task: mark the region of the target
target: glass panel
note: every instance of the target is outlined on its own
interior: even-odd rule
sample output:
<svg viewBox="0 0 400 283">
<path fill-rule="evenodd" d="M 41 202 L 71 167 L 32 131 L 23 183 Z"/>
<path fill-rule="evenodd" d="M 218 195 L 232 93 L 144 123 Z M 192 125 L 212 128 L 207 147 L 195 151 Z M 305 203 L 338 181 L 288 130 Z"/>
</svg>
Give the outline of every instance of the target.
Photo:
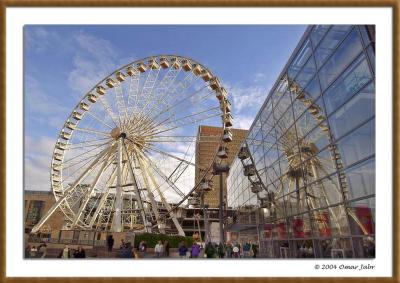
<svg viewBox="0 0 400 283">
<path fill-rule="evenodd" d="M 299 140 L 305 136 L 312 130 L 315 128 L 320 121 L 315 118 L 314 116 L 309 113 L 309 111 L 306 111 L 300 118 L 296 123 L 297 131 L 298 136 Z"/>
<path fill-rule="evenodd" d="M 353 245 L 355 253 L 355 257 L 358 258 L 375 258 L 375 238 L 370 236 L 366 237 L 353 237 Z"/>
<path fill-rule="evenodd" d="M 306 90 L 305 88 L 306 98 L 311 97 L 315 99 L 316 98 L 321 94 L 318 78 L 316 75 L 307 87 L 306 86 Z"/>
<path fill-rule="evenodd" d="M 349 235 L 350 233 L 347 216 L 344 206 L 341 205 L 339 206 L 329 208 L 330 216 L 332 231 L 332 235 L 334 236 Z"/>
<path fill-rule="evenodd" d="M 364 41 L 365 46 L 367 46 L 370 42 L 371 41 L 367 29 L 365 25 L 362 25 L 358 26 L 358 27 L 361 33 L 363 41 Z"/>
<path fill-rule="evenodd" d="M 298 53 L 296 57 L 291 64 L 288 70 L 288 75 L 290 79 L 293 79 L 297 74 L 302 67 L 306 62 L 311 54 L 312 50 L 311 48 L 310 39 L 306 40 L 303 46 Z"/>
<path fill-rule="evenodd" d="M 329 140 L 326 132 L 322 131 L 320 127 L 316 127 L 315 129 L 308 134 L 305 138 L 305 143 L 308 144 L 313 145 L 311 146 L 315 147 L 315 151 L 318 152 L 329 144 Z"/>
<path fill-rule="evenodd" d="M 331 82 L 334 81 L 347 65 L 356 58 L 358 54 L 362 51 L 362 46 L 360 38 L 357 30 L 353 30 L 350 34 L 330 58 L 324 66 L 320 69 L 319 76 L 322 90 L 326 89 Z"/>
<path fill-rule="evenodd" d="M 315 52 L 316 62 L 319 69 L 325 61 L 325 60 L 333 51 L 336 47 L 343 39 L 349 30 L 350 30 L 351 26 L 347 25 L 334 25 L 329 31 Z"/>
<path fill-rule="evenodd" d="M 354 163 L 371 155 L 375 154 L 375 119 L 372 120 L 341 140 L 340 140 L 338 144 L 338 148 L 340 151 L 341 157 L 345 166 L 347 167 Z"/>
<path fill-rule="evenodd" d="M 286 91 L 287 90 L 288 82 L 284 75 L 283 77 L 278 85 L 274 91 L 271 98 L 273 106 L 274 108 L 277 104 L 277 103 L 279 100 L 283 95 Z"/>
<path fill-rule="evenodd" d="M 361 123 L 371 117 L 375 115 L 375 88 L 373 83 L 371 83 L 349 101 L 332 115 L 329 118 L 329 120 L 332 132 L 336 139 L 340 138 L 344 134 L 348 132 Z"/>
<path fill-rule="evenodd" d="M 318 25 L 314 27 L 312 33 L 311 31 L 311 36 L 310 36 L 313 43 L 314 48 L 315 47 L 317 46 L 319 42 L 328 30 L 330 26 L 328 25 Z"/>
<path fill-rule="evenodd" d="M 295 80 L 300 86 L 303 89 L 314 75 L 316 70 L 313 56 L 311 56 L 307 63 L 298 75 Z"/>
<path fill-rule="evenodd" d="M 303 160 L 306 159 L 304 163 L 307 168 L 308 174 L 309 175 L 314 177 L 314 180 L 317 180 L 336 171 L 336 165 L 333 159 L 329 148 L 327 148 L 316 155 L 310 159 L 309 156 L 311 155 L 303 155 Z"/>
<path fill-rule="evenodd" d="M 348 208 L 349 206 L 349 212 L 350 228 L 353 235 L 375 235 L 375 198 L 369 198 L 363 200 L 349 203 Z"/>
<path fill-rule="evenodd" d="M 375 72 L 375 50 L 373 46 L 371 44 L 367 49 L 368 56 L 374 72 Z"/>
<path fill-rule="evenodd" d="M 289 91 L 286 91 L 284 95 L 281 99 L 276 106 L 275 110 L 274 108 L 274 113 L 276 118 L 279 119 L 280 115 L 285 112 L 285 111 L 289 106 L 291 104 L 291 100 Z"/>
<path fill-rule="evenodd" d="M 350 168 L 350 169 L 345 171 L 345 175 L 347 180 L 347 182 L 349 189 L 350 199 L 358 198 L 369 195 L 375 193 L 375 159 L 371 159 L 358 165 Z"/>
<path fill-rule="evenodd" d="M 363 87 L 371 78 L 371 74 L 366 60 L 364 54 L 345 72 L 341 76 L 324 94 L 326 106 L 326 108 L 328 115 L 331 113 L 351 97 L 355 93 Z"/>
<path fill-rule="evenodd" d="M 279 139 L 293 124 L 294 123 L 292 110 L 293 109 L 289 108 L 282 117 L 276 124 L 276 130 L 278 138 Z"/>
</svg>

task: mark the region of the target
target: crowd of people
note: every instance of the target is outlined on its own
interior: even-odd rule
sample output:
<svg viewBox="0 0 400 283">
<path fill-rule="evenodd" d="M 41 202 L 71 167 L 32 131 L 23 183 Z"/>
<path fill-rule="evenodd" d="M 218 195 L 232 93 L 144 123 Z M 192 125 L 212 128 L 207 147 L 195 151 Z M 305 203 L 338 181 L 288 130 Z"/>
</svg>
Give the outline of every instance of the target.
<svg viewBox="0 0 400 283">
<path fill-rule="evenodd" d="M 186 258 L 198 258 L 202 257 L 207 258 L 253 258 L 257 257 L 258 250 L 257 245 L 255 245 L 250 241 L 243 243 L 236 242 L 218 243 L 220 244 L 209 242 L 205 244 L 195 241 L 189 248 L 183 241 L 179 243 L 177 250 L 173 249 L 176 254 L 171 257 Z M 114 243 L 114 239 L 112 235 L 109 235 L 106 240 L 108 255 L 111 256 L 111 252 L 115 251 L 112 257 L 121 258 L 147 258 L 151 257 L 158 258 L 170 258 L 170 245 L 168 240 L 157 242 L 151 252 L 153 253 L 148 252 L 148 246 L 146 241 L 142 241 L 138 243 L 137 247 L 133 247 L 131 243 L 121 239 L 120 247 L 113 251 Z M 86 258 L 85 250 L 80 245 L 76 249 L 72 249 L 66 244 L 60 251 L 57 258 Z M 37 246 L 27 246 L 25 250 L 25 258 L 42 258 L 46 257 L 47 245 L 44 243 Z"/>
</svg>

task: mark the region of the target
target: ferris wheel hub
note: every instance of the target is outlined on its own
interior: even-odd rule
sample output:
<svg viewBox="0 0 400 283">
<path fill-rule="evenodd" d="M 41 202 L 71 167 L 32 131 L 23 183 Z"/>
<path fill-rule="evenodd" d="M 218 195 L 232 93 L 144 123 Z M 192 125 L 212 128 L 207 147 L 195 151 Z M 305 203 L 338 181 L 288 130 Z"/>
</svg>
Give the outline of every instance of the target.
<svg viewBox="0 0 400 283">
<path fill-rule="evenodd" d="M 118 139 L 121 135 L 121 131 L 119 127 L 116 127 L 115 129 L 114 127 L 110 133 L 111 137 L 115 139 Z"/>
</svg>

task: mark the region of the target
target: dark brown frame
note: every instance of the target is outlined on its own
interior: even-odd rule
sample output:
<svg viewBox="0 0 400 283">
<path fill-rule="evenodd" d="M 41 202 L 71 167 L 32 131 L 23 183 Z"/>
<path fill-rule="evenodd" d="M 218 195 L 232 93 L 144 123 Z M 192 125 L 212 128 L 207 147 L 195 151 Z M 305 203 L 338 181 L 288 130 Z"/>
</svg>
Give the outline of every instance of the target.
<svg viewBox="0 0 400 283">
<path fill-rule="evenodd" d="M 248 278 L 182 278 L 178 279 L 190 282 L 228 282 L 237 281 L 266 282 L 341 282 L 345 281 L 354 282 L 400 282 L 399 266 L 400 258 L 400 224 L 399 220 L 400 210 L 396 204 L 400 203 L 399 180 L 395 177 L 400 176 L 398 148 L 400 142 L 399 137 L 399 113 L 400 103 L 398 98 L 400 85 L 398 71 L 400 67 L 399 52 L 399 1 L 395 0 L 338 0 L 334 1 L 312 0 L 235 0 L 231 1 L 223 0 L 114 0 L 0 0 L 0 17 L 1 21 L 0 28 L 0 52 L 1 56 L 0 63 L 1 78 L 0 83 L 0 138 L 1 150 L 0 159 L 1 163 L 0 180 L 1 217 L 0 222 L 0 282 L 103 282 L 130 282 L 134 281 L 149 282 L 173 282 L 178 278 L 142 278 L 67 278 L 48 278 L 38 277 L 34 278 L 6 277 L 6 255 L 5 251 L 6 237 L 6 157 L 6 67 L 5 63 L 6 57 L 6 7 L 13 7 L 355 7 L 391 7 L 393 12 L 393 91 L 393 181 L 393 226 L 394 230 L 393 241 L 393 276 L 388 278 L 345 278 L 341 277 L 329 278 L 278 278 L 274 277 Z"/>
</svg>

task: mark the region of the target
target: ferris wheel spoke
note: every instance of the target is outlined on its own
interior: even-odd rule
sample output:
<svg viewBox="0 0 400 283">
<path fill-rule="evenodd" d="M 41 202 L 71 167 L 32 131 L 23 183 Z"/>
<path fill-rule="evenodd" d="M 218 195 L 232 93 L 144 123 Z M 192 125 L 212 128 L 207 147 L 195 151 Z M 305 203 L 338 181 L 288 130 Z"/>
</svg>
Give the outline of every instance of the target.
<svg viewBox="0 0 400 283">
<path fill-rule="evenodd" d="M 165 113 L 170 112 L 175 108 L 175 107 L 180 106 L 184 103 L 189 101 L 198 94 L 208 87 L 210 85 L 206 84 L 208 85 L 205 85 L 201 88 L 186 96 L 182 99 L 178 101 L 171 102 L 169 106 L 168 104 L 167 107 L 160 110 L 157 114 L 156 116 L 152 117 L 152 120 L 156 120 L 159 117 Z M 208 96 L 208 95 L 209 94 L 205 95 Z"/>
<path fill-rule="evenodd" d="M 97 145 L 97 147 L 90 149 L 84 152 L 85 153 L 80 152 L 72 157 L 63 161 L 63 164 L 69 163 L 71 161 L 77 158 L 81 157 L 86 154 L 91 153 L 92 153 L 96 150 L 99 150 L 104 146 L 108 144 L 112 145 L 113 141 L 110 142 L 108 142 L 101 144 Z"/>
<path fill-rule="evenodd" d="M 152 109 L 151 107 L 149 111 L 147 111 L 146 117 L 151 117 L 152 114 L 154 110 L 158 108 L 160 104 L 168 105 L 166 101 L 165 97 L 171 93 L 170 89 L 172 84 L 177 78 L 181 70 L 182 69 L 169 68 L 167 72 L 161 81 L 156 89 L 157 96 L 157 100 L 152 103 L 153 104 Z"/>
<path fill-rule="evenodd" d="M 185 197 L 185 194 L 178 188 L 177 188 L 175 184 L 171 182 L 171 180 L 159 169 L 157 165 L 153 162 L 144 154 L 143 155 L 145 159 L 146 159 L 148 163 L 159 176 L 165 180 L 168 184 L 176 193 L 182 197 Z"/>
<path fill-rule="evenodd" d="M 126 107 L 123 93 L 123 89 L 121 85 L 121 82 L 119 82 L 114 85 L 114 92 L 116 100 L 116 104 L 118 111 L 119 114 L 118 119 L 121 125 L 123 120 L 124 121 L 124 123 L 128 116 Z M 123 116 L 126 119 L 121 120 Z"/>
<path fill-rule="evenodd" d="M 106 123 L 105 122 L 105 121 L 100 118 L 96 115 L 90 111 L 87 111 L 86 114 L 87 114 L 102 124 L 111 129 L 113 129 L 113 127 Z"/>
<path fill-rule="evenodd" d="M 119 124 L 118 123 L 119 120 L 116 115 L 113 111 L 111 107 L 106 98 L 99 96 L 100 100 L 103 107 L 108 114 L 115 126 L 118 127 Z"/>
<path fill-rule="evenodd" d="M 171 121 L 163 124 L 165 125 L 173 123 L 179 122 L 178 124 L 172 127 L 156 132 L 144 131 L 146 132 L 140 133 L 145 135 L 148 134 L 152 136 L 160 134 L 166 132 L 183 127 L 194 124 L 197 124 L 206 120 L 220 116 L 221 116 L 221 113 L 215 114 L 210 114 L 212 113 L 208 114 L 209 115 L 204 114 L 200 117 L 202 118 L 197 118 L 197 119 L 192 117 L 193 115 L 175 120 L 176 121 Z M 189 121 L 185 121 L 185 119 L 187 120 Z"/>
<path fill-rule="evenodd" d="M 111 163 L 108 163 L 109 160 L 112 152 L 115 148 L 115 146 L 113 146 L 107 152 L 101 168 L 100 169 L 95 178 L 89 187 L 88 187 L 83 199 L 82 203 L 77 213 L 76 213 L 72 223 L 72 227 L 76 226 L 78 221 L 81 216 L 83 211 L 87 205 L 90 199 L 90 196 L 93 192 L 98 183 L 99 180 L 105 170 Z"/>
<path fill-rule="evenodd" d="M 108 132 L 99 131 L 91 129 L 82 128 L 78 128 L 78 127 L 74 130 L 77 131 L 88 133 L 95 135 L 100 135 L 110 137 L 110 133 Z"/>
<path fill-rule="evenodd" d="M 157 149 L 151 146 L 144 146 L 147 147 L 145 148 L 150 150 L 164 155 L 177 160 L 185 163 L 192 166 L 197 167 L 199 167 L 198 166 L 190 161 L 184 159 L 176 156 L 172 154 L 164 152 L 164 151 Z"/>
<path fill-rule="evenodd" d="M 101 138 L 101 139 L 89 141 L 88 142 L 72 143 L 68 144 L 67 147 L 70 150 L 72 150 L 84 148 L 89 148 L 94 147 L 98 148 L 105 145 L 109 144 L 111 140 L 111 138 Z M 107 140 L 105 143 L 104 140 Z"/>
<path fill-rule="evenodd" d="M 147 76 L 140 93 L 138 97 L 138 102 L 142 105 L 138 105 L 140 109 L 138 109 L 138 116 L 142 116 L 145 108 L 146 108 L 149 103 L 154 102 L 154 87 L 157 81 L 160 70 L 159 68 L 157 69 L 150 69 L 150 70 L 147 74 Z"/>
</svg>

